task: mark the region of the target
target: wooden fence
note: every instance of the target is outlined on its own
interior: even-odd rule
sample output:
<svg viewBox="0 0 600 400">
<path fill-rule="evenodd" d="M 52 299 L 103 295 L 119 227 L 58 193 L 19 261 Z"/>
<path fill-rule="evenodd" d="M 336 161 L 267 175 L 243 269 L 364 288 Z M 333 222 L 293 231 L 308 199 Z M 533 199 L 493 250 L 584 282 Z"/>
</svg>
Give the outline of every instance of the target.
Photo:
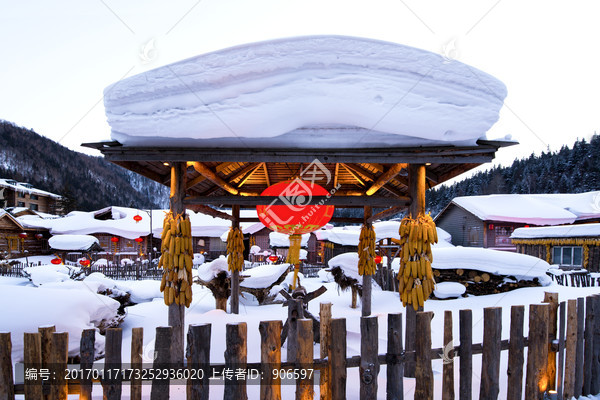
<svg viewBox="0 0 600 400">
<path fill-rule="evenodd" d="M 404 399 L 403 378 L 407 364 L 414 363 L 415 379 L 414 399 L 432 399 L 434 394 L 432 360 L 443 358 L 442 399 L 494 399 L 498 397 L 501 379 L 507 381 L 507 399 L 541 399 L 555 392 L 560 399 L 600 393 L 600 294 L 559 303 L 557 294 L 546 293 L 545 304 L 532 304 L 529 308 L 529 336 L 523 337 L 525 306 L 511 306 L 510 339 L 501 340 L 503 308 L 498 307 L 484 308 L 482 343 L 472 343 L 473 323 L 471 310 L 460 310 L 458 320 L 460 345 L 450 348 L 432 348 L 431 329 L 432 312 L 417 312 L 415 351 L 405 351 L 402 345 L 402 314 L 388 314 L 387 349 L 378 349 L 378 319 L 373 316 L 360 318 L 361 351 L 359 356 L 347 357 L 346 320 L 342 318 L 331 318 L 331 304 L 321 304 L 321 335 L 323 343 L 319 358 L 313 359 L 312 319 L 297 319 L 288 323 L 287 362 L 281 362 L 282 321 L 263 321 L 259 326 L 261 341 L 261 362 L 247 362 L 247 327 L 245 322 L 226 324 L 225 363 L 212 363 L 210 359 L 211 324 L 190 325 L 187 338 L 186 366 L 173 360 L 170 348 L 172 331 L 170 327 L 156 327 L 154 362 L 150 365 L 142 364 L 143 328 L 132 329 L 131 364 L 124 364 L 121 359 L 122 333 L 120 328 L 108 329 L 106 336 L 104 368 L 90 374 L 94 357 L 94 329 L 82 331 L 80 367 L 74 369 L 66 380 L 68 334 L 53 332 L 52 328 L 40 328 L 39 333 L 25 333 L 24 374 L 30 378 L 26 384 L 13 384 L 10 333 L 0 333 L 0 399 L 13 399 L 15 394 L 25 393 L 25 399 L 41 399 L 48 392 L 51 399 L 66 399 L 67 393 L 80 393 L 81 398 L 90 399 L 93 382 L 101 381 L 105 399 L 121 399 L 123 384 L 127 382 L 131 400 L 140 400 L 142 381 L 151 385 L 151 400 L 168 399 L 170 384 L 186 384 L 188 399 L 209 399 L 212 377 L 218 377 L 224 385 L 224 399 L 246 399 L 251 371 L 258 371 L 261 399 L 281 399 L 281 385 L 293 379 L 297 399 L 312 399 L 319 384 L 321 399 L 345 399 L 347 391 L 347 372 L 349 368 L 359 368 L 360 399 L 374 399 L 385 390 L 388 399 Z M 450 311 L 445 311 L 443 325 L 444 343 L 453 343 L 452 326 L 455 315 Z M 39 370 L 44 368 L 50 371 L 60 371 L 50 385 L 40 375 Z M 386 387 L 379 388 L 377 379 L 381 365 L 387 365 Z M 501 372 L 500 361 L 502 351 L 508 351 L 508 372 Z M 479 395 L 472 393 L 473 374 L 481 375 Z M 482 354 L 481 371 L 473 371 L 472 360 L 475 354 Z M 459 371 L 459 381 L 454 380 L 454 367 Z M 32 379 L 31 367 L 38 373 Z M 120 371 L 109 378 L 110 371 Z"/>
<path fill-rule="evenodd" d="M 563 271 L 562 275 L 556 275 L 550 272 L 547 273 L 553 281 L 555 281 L 560 285 L 564 286 L 579 287 L 600 287 L 600 274 L 594 274 L 598 276 L 593 276 L 587 271 L 583 272 L 575 271 Z"/>
</svg>

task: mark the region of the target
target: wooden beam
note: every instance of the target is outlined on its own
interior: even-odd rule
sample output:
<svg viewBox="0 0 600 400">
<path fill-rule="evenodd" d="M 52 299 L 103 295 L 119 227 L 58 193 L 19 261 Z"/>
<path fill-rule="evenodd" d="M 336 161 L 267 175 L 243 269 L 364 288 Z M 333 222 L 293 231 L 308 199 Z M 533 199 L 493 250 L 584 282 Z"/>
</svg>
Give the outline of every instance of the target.
<svg viewBox="0 0 600 400">
<path fill-rule="evenodd" d="M 124 161 L 118 161 L 120 162 L 115 162 L 115 164 L 144 176 L 159 183 L 164 185 L 169 182 L 169 175 L 162 175 L 143 167 L 136 162 Z"/>
<path fill-rule="evenodd" d="M 336 196 L 331 197 L 321 196 L 313 196 L 311 200 L 302 204 L 307 205 L 318 205 L 322 200 L 323 204 L 346 207 L 361 207 L 367 205 L 375 207 L 386 207 L 397 206 L 403 204 L 409 204 L 410 198 L 405 196 L 401 198 L 395 197 L 391 197 L 371 196 L 367 197 L 355 196 Z M 285 205 L 278 196 L 189 196 L 184 199 L 185 206 L 191 206 L 196 204 L 215 205 L 230 205 L 235 204 L 245 206 L 268 205 L 272 203 L 275 205 Z"/>
<path fill-rule="evenodd" d="M 227 220 L 233 220 L 233 216 L 231 215 L 215 209 L 206 205 L 197 204 L 191 205 L 187 207 L 189 209 L 195 212 L 199 212 L 213 217 L 221 218 Z M 257 220 L 258 222 L 258 217 Z"/>
<path fill-rule="evenodd" d="M 393 165 L 378 178 L 373 184 L 366 192 L 367 196 L 371 196 L 375 193 L 382 187 L 399 173 L 401 169 L 406 168 L 407 165 L 403 163 L 399 163 Z"/>
<path fill-rule="evenodd" d="M 389 208 L 369 217 L 367 220 L 368 223 L 373 223 L 373 222 L 387 217 L 398 213 L 405 210 L 407 207 L 406 205 L 402 205 L 400 206 L 396 206 Z"/>
<path fill-rule="evenodd" d="M 439 183 L 439 177 L 434 173 L 430 170 L 426 169 L 426 178 L 430 181 L 435 185 Z"/>
<path fill-rule="evenodd" d="M 335 163 L 334 178 L 334 187 L 337 187 L 338 185 L 338 179 L 339 167 L 339 163 Z"/>
<path fill-rule="evenodd" d="M 246 175 L 240 182 L 237 186 L 239 188 L 243 185 L 244 185 L 247 180 L 251 178 L 254 173 L 259 169 L 260 169 L 261 165 L 265 163 L 259 163 L 259 164 L 254 167 L 256 168 L 254 168 L 246 174 Z"/>
<path fill-rule="evenodd" d="M 232 271 L 231 284 L 231 312 L 234 314 L 239 314 L 239 304 L 240 288 L 240 284 L 239 271 L 235 270 Z M 240 205 L 232 205 L 232 228 L 234 229 L 239 228 L 240 210 Z"/>
<path fill-rule="evenodd" d="M 348 168 L 346 164 L 342 163 L 341 162 L 341 166 L 345 168 L 344 169 L 354 177 L 354 179 L 358 181 L 360 185 L 361 186 L 365 186 L 365 184 L 361 178 L 352 170 Z M 337 163 L 336 165 L 338 165 Z"/>
<path fill-rule="evenodd" d="M 238 195 L 239 191 L 221 178 L 213 171 L 204 164 L 200 162 L 194 162 L 193 166 L 196 171 L 220 187 L 233 195 Z"/>
<path fill-rule="evenodd" d="M 257 164 L 255 163 L 250 163 L 250 164 L 233 173 L 232 175 L 226 177 L 227 180 L 233 185 L 234 181 L 243 176 L 247 174 L 247 173 L 255 168 Z"/>
<path fill-rule="evenodd" d="M 377 180 L 377 176 L 359 165 L 355 164 L 345 164 L 347 168 L 351 169 L 364 177 L 368 180 L 374 182 Z M 383 186 L 383 189 L 396 196 L 401 197 L 405 195 L 405 194 L 395 187 L 388 183 Z M 397 180 L 401 183 L 408 187 L 407 181 L 403 181 L 397 176 L 389 182 Z M 374 165 L 373 163 L 369 165 Z M 383 170 L 383 168 L 380 169 Z"/>
<path fill-rule="evenodd" d="M 411 164 L 409 167 L 409 192 L 411 200 L 409 211 L 414 219 L 420 214 L 425 212 L 425 184 L 426 180 L 425 175 L 425 165 L 417 165 Z"/>
<path fill-rule="evenodd" d="M 267 167 L 267 164 L 263 162 L 264 163 L 262 163 L 265 175 L 265 178 L 267 183 L 267 187 L 270 187 L 271 185 L 270 179 Z"/>
<path fill-rule="evenodd" d="M 215 171 L 218 173 L 222 172 L 229 167 L 234 164 L 236 163 L 234 162 L 223 162 L 216 166 Z"/>
<path fill-rule="evenodd" d="M 192 179 L 186 183 L 186 190 L 187 190 L 193 187 L 206 179 L 203 175 L 200 175 Z"/>
</svg>

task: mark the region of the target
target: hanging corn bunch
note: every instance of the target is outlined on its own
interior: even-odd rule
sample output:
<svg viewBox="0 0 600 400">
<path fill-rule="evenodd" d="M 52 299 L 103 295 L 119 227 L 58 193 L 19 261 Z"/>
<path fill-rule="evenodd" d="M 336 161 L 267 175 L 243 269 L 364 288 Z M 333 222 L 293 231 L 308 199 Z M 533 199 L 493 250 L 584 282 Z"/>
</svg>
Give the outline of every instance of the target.
<svg viewBox="0 0 600 400">
<path fill-rule="evenodd" d="M 431 265 L 433 259 L 431 249 L 431 245 L 438 242 L 437 231 L 434 223 L 429 214 L 424 215 L 420 214 L 415 220 L 410 217 L 406 217 L 401 221 L 400 229 L 401 257 L 399 275 L 398 273 L 400 295 L 403 305 L 411 304 L 415 310 L 424 305 L 425 300 L 429 297 L 435 286 Z"/>
<path fill-rule="evenodd" d="M 226 248 L 228 256 L 227 258 L 228 262 L 228 267 L 229 271 L 241 271 L 244 265 L 243 252 L 244 250 L 243 235 L 240 228 L 230 228 L 227 239 L 227 246 Z"/>
<path fill-rule="evenodd" d="M 170 305 L 174 302 L 178 305 L 190 306 L 192 298 L 192 292 L 191 288 L 192 280 L 193 250 L 191 232 L 191 223 L 189 217 L 185 214 L 179 214 L 173 218 L 173 212 L 166 213 L 163 225 L 161 251 L 158 267 L 164 269 L 160 287 L 161 292 L 164 292 L 164 300 L 166 305 Z"/>
<path fill-rule="evenodd" d="M 358 271 L 360 275 L 374 275 L 376 271 L 376 265 L 374 260 L 375 254 L 375 245 L 376 237 L 372 224 L 362 225 L 359 239 L 358 252 L 359 256 Z"/>
</svg>

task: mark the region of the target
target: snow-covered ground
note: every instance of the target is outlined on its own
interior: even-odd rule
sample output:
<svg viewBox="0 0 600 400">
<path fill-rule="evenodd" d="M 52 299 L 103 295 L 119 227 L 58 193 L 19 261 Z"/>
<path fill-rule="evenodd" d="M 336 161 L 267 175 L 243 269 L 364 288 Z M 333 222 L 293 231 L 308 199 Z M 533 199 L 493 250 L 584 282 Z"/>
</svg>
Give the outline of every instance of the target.
<svg viewBox="0 0 600 400">
<path fill-rule="evenodd" d="M 81 330 L 92 327 L 99 319 L 113 315 L 118 304 L 110 298 L 96 293 L 100 284 L 107 286 L 114 285 L 123 290 L 128 290 L 139 303 L 127 308 L 127 314 L 121 326 L 123 330 L 123 360 L 130 360 L 131 329 L 135 327 L 144 327 L 144 355 L 152 355 L 154 345 L 155 327 L 167 325 L 167 309 L 158 290 L 160 281 L 119 282 L 97 276 L 80 282 L 68 281 L 50 284 L 51 288 L 35 287 L 25 278 L 0 277 L 0 301 L 6 305 L 1 311 L 0 330 L 12 332 L 13 350 L 13 362 L 22 358 L 22 340 L 24 332 L 35 332 L 39 326 L 55 324 L 58 331 L 68 331 L 71 351 L 76 352 Z M 526 306 L 525 322 L 528 320 L 528 305 L 541 302 L 545 291 L 558 292 L 560 301 L 600 293 L 600 288 L 571 288 L 552 284 L 546 287 L 524 288 L 501 294 L 446 300 L 430 300 L 425 303 L 425 310 L 434 312 L 432 324 L 432 346 L 443 347 L 443 310 L 453 310 L 454 324 L 454 337 L 458 338 L 458 309 L 473 309 L 473 341 L 480 344 L 483 337 L 483 307 L 503 306 L 502 339 L 509 339 L 510 306 L 520 304 Z M 190 308 L 186 310 L 186 324 L 212 323 L 211 362 L 224 362 L 225 340 L 225 324 L 245 321 L 248 325 L 248 361 L 260 361 L 260 338 L 258 327 L 260 321 L 280 319 L 285 320 L 288 310 L 279 304 L 258 306 L 253 302 L 242 302 L 239 315 L 228 314 L 214 309 L 214 300 L 209 290 L 199 285 L 193 285 L 194 299 Z M 350 309 L 351 293 L 338 291 L 336 284 L 323 282 L 318 278 L 306 278 L 301 282 L 310 292 L 324 284 L 328 291 L 308 305 L 310 312 L 318 316 L 320 302 L 332 302 L 332 315 L 336 318 L 347 318 L 347 348 L 348 356 L 358 355 L 360 351 L 360 308 Z M 387 313 L 405 312 L 396 293 L 383 291 L 375 288 L 373 292 L 372 311 L 379 321 L 379 353 L 385 353 L 387 337 Z M 347 391 L 348 399 L 358 398 L 358 368 L 348 369 Z M 442 362 L 438 360 L 433 363 L 435 382 L 435 398 L 441 398 L 441 380 Z M 481 366 L 481 356 L 474 356 L 473 394 L 477 394 L 479 390 L 479 373 Z M 379 398 L 385 398 L 386 366 L 382 366 L 379 376 Z M 413 397 L 415 379 L 405 378 L 404 384 L 407 400 Z M 172 387 L 172 398 L 179 399 L 185 397 L 185 389 L 181 387 Z M 293 398 L 295 386 L 282 386 L 283 398 Z M 211 390 L 211 398 L 222 398 L 222 386 L 213 386 Z M 259 398 L 259 386 L 248 386 L 249 398 Z M 501 376 L 500 399 L 506 395 L 506 377 L 504 372 Z M 507 353 L 503 351 L 501 371 L 506 371 Z M 95 389 L 95 398 L 101 398 L 101 387 Z M 144 386 L 144 395 L 149 397 L 150 387 Z M 102 346 L 102 337 L 97 335 L 98 347 Z M 319 345 L 315 344 L 315 356 L 319 355 Z M 281 354 L 285 361 L 285 347 Z M 455 375 L 458 382 L 458 367 Z"/>
</svg>

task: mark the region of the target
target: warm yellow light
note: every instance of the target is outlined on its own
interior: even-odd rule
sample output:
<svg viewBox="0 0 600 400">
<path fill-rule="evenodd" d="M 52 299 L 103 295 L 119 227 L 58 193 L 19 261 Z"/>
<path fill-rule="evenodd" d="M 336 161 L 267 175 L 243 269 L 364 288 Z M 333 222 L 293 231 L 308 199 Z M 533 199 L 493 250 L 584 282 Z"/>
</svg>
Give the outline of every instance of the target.
<svg viewBox="0 0 600 400">
<path fill-rule="evenodd" d="M 165 166 L 169 166 L 170 164 L 167 162 L 163 162 L 164 167 Z"/>
</svg>

